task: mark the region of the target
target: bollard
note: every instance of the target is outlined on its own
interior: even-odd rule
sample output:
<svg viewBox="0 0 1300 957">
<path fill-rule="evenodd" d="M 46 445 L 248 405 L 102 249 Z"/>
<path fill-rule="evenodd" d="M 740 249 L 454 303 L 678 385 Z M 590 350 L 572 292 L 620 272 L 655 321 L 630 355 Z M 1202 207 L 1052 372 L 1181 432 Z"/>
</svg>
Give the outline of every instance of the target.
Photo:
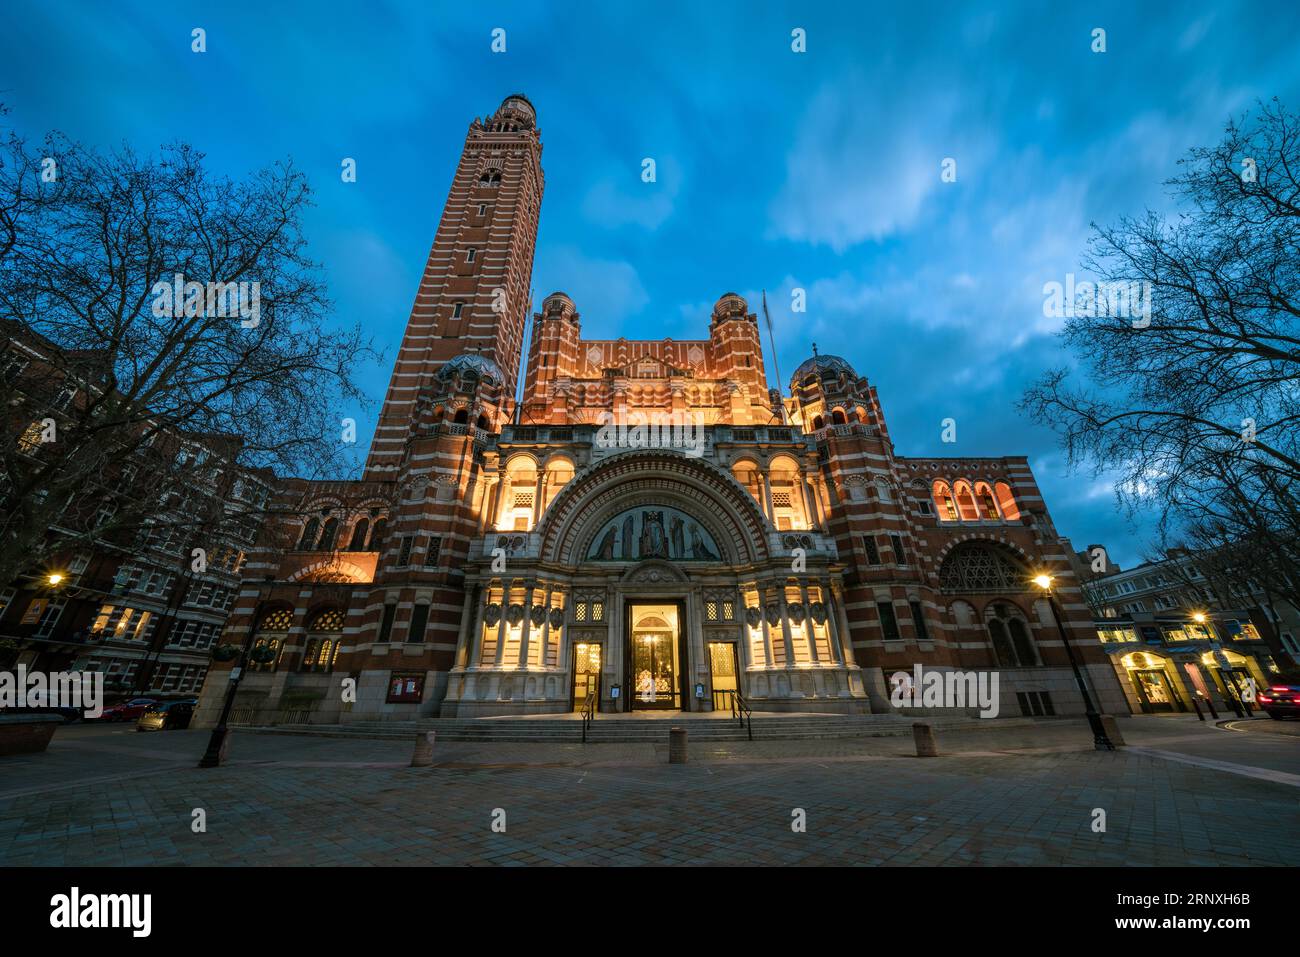
<svg viewBox="0 0 1300 957">
<path fill-rule="evenodd" d="M 912 724 L 916 751 L 917 757 L 932 757 L 939 756 L 937 745 L 933 730 L 928 723 L 917 722 Z"/>
<path fill-rule="evenodd" d="M 435 732 L 417 733 L 410 767 L 426 767 L 433 764 L 433 749 L 435 737 Z"/>
<path fill-rule="evenodd" d="M 687 729 L 678 727 L 672 727 L 669 734 L 669 764 L 687 763 Z"/>
<path fill-rule="evenodd" d="M 1103 714 L 1099 716 L 1102 727 L 1111 743 L 1117 748 L 1125 746 L 1125 742 L 1119 730 L 1118 726 L 1114 717 L 1108 714 Z"/>
</svg>

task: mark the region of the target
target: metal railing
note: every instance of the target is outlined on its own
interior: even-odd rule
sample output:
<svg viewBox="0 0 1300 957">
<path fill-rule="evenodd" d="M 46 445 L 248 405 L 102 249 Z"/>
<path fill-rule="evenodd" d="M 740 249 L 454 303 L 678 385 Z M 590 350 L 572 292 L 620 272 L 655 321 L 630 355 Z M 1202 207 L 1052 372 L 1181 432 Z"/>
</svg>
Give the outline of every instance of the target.
<svg viewBox="0 0 1300 957">
<path fill-rule="evenodd" d="M 584 702 L 582 710 L 582 742 L 586 744 L 587 740 L 588 730 L 595 718 L 599 696 L 598 694 L 589 694 Z"/>
<path fill-rule="evenodd" d="M 753 741 L 752 716 L 752 711 L 740 691 L 736 689 L 730 690 L 731 700 L 731 715 L 739 720 L 741 726 L 747 730 L 749 740 Z"/>
</svg>

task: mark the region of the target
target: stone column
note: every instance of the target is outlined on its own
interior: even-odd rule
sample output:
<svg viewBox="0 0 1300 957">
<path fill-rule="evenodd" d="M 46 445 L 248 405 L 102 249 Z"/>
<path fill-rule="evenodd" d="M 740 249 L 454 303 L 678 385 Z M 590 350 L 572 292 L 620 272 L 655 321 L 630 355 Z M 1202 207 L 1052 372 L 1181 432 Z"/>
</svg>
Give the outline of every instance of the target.
<svg viewBox="0 0 1300 957">
<path fill-rule="evenodd" d="M 621 675 L 623 664 L 623 642 L 627 639 L 623 633 L 624 613 L 624 599 L 621 592 L 615 588 L 606 606 L 612 615 L 606 623 L 605 656 L 602 661 L 602 674 L 608 678 L 602 682 L 603 693 L 608 695 L 610 687 L 615 683 L 619 683 L 622 687 L 620 699 L 612 704 L 615 711 L 626 710 L 627 696 L 629 692 L 625 675 Z"/>
<path fill-rule="evenodd" d="M 851 631 L 848 622 L 842 598 L 843 592 L 832 587 L 833 603 L 833 611 L 839 624 L 846 664 L 856 666 L 856 655 L 853 647 Z"/>
<path fill-rule="evenodd" d="M 772 524 L 775 525 L 775 518 L 772 499 L 770 481 L 768 473 L 761 473 L 765 515 Z"/>
<path fill-rule="evenodd" d="M 684 705 L 683 710 L 699 710 L 704 704 L 696 705 L 694 697 L 694 684 L 700 680 L 705 669 L 705 662 L 703 632 L 703 602 L 700 587 L 696 586 L 690 594 L 687 603 L 690 610 L 691 625 L 690 634 L 690 645 L 694 659 L 693 666 L 687 669 L 691 679 L 688 683 L 687 691 L 690 697 L 690 705 Z"/>
<path fill-rule="evenodd" d="M 535 582 L 527 581 L 525 587 L 523 606 L 524 611 L 521 628 L 521 639 L 517 669 L 527 671 L 530 666 L 530 641 L 532 597 L 535 587 Z"/>
<path fill-rule="evenodd" d="M 811 486 L 812 480 L 804 476 L 801 484 L 807 515 L 807 521 L 810 528 L 821 528 L 823 523 L 817 506 L 815 492 Z"/>
<path fill-rule="evenodd" d="M 810 658 L 813 664 L 819 664 L 820 660 L 817 645 L 814 623 L 809 612 L 809 597 L 806 581 L 800 580 L 800 589 L 801 599 L 805 613 L 803 627 L 809 649 Z"/>
<path fill-rule="evenodd" d="M 454 667 L 463 669 L 466 665 L 469 657 L 469 650 L 470 626 L 474 619 L 477 606 L 478 586 L 474 586 L 467 595 L 463 607 L 462 615 L 454 661 Z"/>
<path fill-rule="evenodd" d="M 549 654 L 550 638 L 550 614 L 552 595 L 552 590 L 549 583 L 545 585 L 543 606 L 545 610 L 542 628 L 542 635 L 540 640 L 539 659 L 539 666 L 543 668 L 547 667 L 547 658 Z"/>
<path fill-rule="evenodd" d="M 760 585 L 759 594 L 760 627 L 763 639 L 765 659 L 764 667 L 768 669 L 775 667 L 770 628 L 766 613 L 766 594 Z"/>
<path fill-rule="evenodd" d="M 502 479 L 499 475 L 491 478 L 491 485 L 487 497 L 487 507 L 484 514 L 483 529 L 484 536 L 496 530 L 503 483 Z"/>
<path fill-rule="evenodd" d="M 480 586 L 477 604 L 472 621 L 469 645 L 468 661 L 475 667 L 482 667 L 485 663 L 482 659 L 482 648 L 485 610 L 491 590 L 487 587 Z"/>
<path fill-rule="evenodd" d="M 833 655 L 836 663 L 841 665 L 845 664 L 844 655 L 844 650 L 835 612 L 835 606 L 831 598 L 831 591 L 828 580 L 822 579 L 819 583 L 822 601 L 826 608 L 827 620 L 826 624 L 830 638 Z"/>
<path fill-rule="evenodd" d="M 778 583 L 778 589 L 777 593 L 779 613 L 786 658 L 786 668 L 790 670 L 795 664 L 794 649 L 791 632 L 788 609 L 785 596 L 785 585 L 783 581 Z"/>
<path fill-rule="evenodd" d="M 498 669 L 502 667 L 504 651 L 507 638 L 507 614 L 510 598 L 511 588 L 508 580 L 502 579 L 502 588 L 501 615 L 498 627 L 498 637 L 495 652 L 494 667 Z"/>
</svg>

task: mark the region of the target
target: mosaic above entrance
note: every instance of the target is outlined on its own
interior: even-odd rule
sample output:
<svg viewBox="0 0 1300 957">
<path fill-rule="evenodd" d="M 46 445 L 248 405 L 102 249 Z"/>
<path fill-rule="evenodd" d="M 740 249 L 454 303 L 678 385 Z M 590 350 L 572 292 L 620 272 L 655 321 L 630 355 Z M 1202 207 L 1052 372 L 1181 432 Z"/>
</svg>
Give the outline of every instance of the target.
<svg viewBox="0 0 1300 957">
<path fill-rule="evenodd" d="M 594 538 L 586 559 L 594 561 L 636 561 L 654 558 L 673 560 L 702 561 L 721 561 L 721 552 L 708 532 L 690 516 L 673 508 L 658 506 L 651 508 L 638 508 L 627 510 L 608 522 Z"/>
</svg>

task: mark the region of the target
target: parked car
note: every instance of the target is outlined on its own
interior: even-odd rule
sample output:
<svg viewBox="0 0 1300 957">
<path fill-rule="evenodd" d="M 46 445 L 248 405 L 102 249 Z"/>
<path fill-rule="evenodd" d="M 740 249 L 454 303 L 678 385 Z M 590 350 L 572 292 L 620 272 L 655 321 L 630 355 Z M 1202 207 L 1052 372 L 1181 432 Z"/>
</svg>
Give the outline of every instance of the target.
<svg viewBox="0 0 1300 957">
<path fill-rule="evenodd" d="M 136 731 L 158 731 L 183 729 L 188 727 L 197 703 L 196 697 L 155 704 L 143 713 L 137 721 Z"/>
<path fill-rule="evenodd" d="M 117 704 L 104 709 L 100 720 L 107 721 L 135 721 L 150 707 L 157 704 L 159 700 L 146 697 L 138 697 Z"/>
<path fill-rule="evenodd" d="M 64 723 L 72 723 L 82 720 L 85 712 L 78 708 L 62 706 L 46 706 L 37 704 L 32 706 L 4 708 L 0 708 L 0 714 L 34 714 L 61 718 Z"/>
<path fill-rule="evenodd" d="M 1300 716 L 1300 685 L 1273 685 L 1257 692 L 1256 697 L 1257 706 L 1262 709 L 1273 719 L 1280 719 L 1287 716 Z"/>
</svg>

